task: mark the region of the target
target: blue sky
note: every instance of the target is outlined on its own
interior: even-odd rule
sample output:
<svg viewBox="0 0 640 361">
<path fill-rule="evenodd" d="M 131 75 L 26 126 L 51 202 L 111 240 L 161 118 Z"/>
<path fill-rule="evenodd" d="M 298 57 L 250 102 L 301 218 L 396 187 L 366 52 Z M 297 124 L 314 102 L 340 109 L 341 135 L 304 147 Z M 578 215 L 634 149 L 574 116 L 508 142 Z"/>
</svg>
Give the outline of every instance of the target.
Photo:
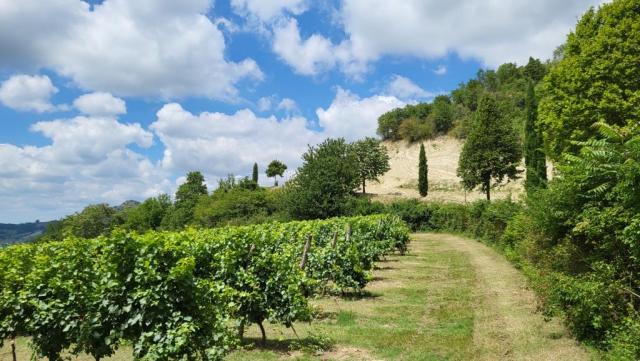
<svg viewBox="0 0 640 361">
<path fill-rule="evenodd" d="M 332 136 L 351 140 L 374 135 L 378 115 L 404 104 L 428 101 L 473 77 L 480 68 L 494 68 L 505 62 L 523 63 L 531 56 L 546 59 L 564 39 L 582 13 L 601 0 L 539 1 L 533 9 L 528 1 L 516 0 L 495 2 L 415 0 L 384 1 L 380 0 L 182 0 L 111 0 L 84 2 L 80 0 L 21 0 L 0 6 L 0 204 L 0 223 L 53 219 L 81 210 L 86 204 L 104 202 L 116 205 L 127 199 L 142 199 L 164 192 L 172 194 L 187 170 L 202 170 L 212 188 L 225 174 L 247 175 L 256 161 L 263 170 L 271 159 L 281 159 L 295 170 L 306 147 Z"/>
</svg>

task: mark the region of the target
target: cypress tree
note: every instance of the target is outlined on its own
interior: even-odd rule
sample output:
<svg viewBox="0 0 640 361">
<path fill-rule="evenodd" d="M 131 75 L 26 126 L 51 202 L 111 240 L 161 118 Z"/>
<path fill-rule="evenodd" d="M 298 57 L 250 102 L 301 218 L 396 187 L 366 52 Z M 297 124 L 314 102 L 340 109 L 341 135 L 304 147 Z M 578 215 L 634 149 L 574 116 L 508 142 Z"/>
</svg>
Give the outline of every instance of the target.
<svg viewBox="0 0 640 361">
<path fill-rule="evenodd" d="M 424 146 L 425 145 L 421 143 L 419 156 L 418 183 L 419 194 L 423 197 L 427 196 L 428 192 L 428 168 L 426 156 Z"/>
<path fill-rule="evenodd" d="M 253 167 L 252 180 L 257 184 L 259 179 L 258 168 L 258 167 L 257 163 L 254 163 Z"/>
<path fill-rule="evenodd" d="M 547 178 L 546 173 L 546 158 L 543 149 L 543 142 L 542 135 L 536 125 L 537 119 L 537 102 L 535 94 L 533 82 L 529 82 L 525 102 L 525 110 L 526 114 L 524 148 L 526 172 L 525 187 L 528 192 L 546 185 Z"/>
</svg>

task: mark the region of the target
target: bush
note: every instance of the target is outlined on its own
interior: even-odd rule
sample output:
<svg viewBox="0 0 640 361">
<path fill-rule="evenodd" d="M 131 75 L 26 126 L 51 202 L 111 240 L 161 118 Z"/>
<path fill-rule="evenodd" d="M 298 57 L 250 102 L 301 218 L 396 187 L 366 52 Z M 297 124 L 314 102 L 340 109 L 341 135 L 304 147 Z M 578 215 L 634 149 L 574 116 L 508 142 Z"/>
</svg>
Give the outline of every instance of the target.
<svg viewBox="0 0 640 361">
<path fill-rule="evenodd" d="M 434 120 L 431 116 L 425 119 L 419 119 L 414 117 L 406 120 L 400 124 L 399 129 L 399 133 L 402 139 L 412 142 L 434 138 L 436 134 L 436 125 Z"/>
</svg>

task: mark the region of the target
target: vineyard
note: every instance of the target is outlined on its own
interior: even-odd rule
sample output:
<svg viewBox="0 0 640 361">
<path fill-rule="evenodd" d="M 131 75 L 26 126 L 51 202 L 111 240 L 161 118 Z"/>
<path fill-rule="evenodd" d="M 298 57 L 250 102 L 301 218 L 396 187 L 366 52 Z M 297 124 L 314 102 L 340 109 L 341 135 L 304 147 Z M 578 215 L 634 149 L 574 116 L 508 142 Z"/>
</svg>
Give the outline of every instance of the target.
<svg viewBox="0 0 640 361">
<path fill-rule="evenodd" d="M 191 229 L 180 232 L 149 232 L 142 235 L 120 231 L 90 240 L 69 237 L 63 241 L 17 245 L 0 250 L 0 342 L 20 336 L 30 336 L 34 352 L 51 360 L 59 360 L 63 352 L 88 354 L 99 360 L 113 354 L 120 345 L 130 345 L 136 359 L 149 360 L 185 359 L 220 360 L 242 340 L 245 327 L 256 323 L 266 339 L 263 321 L 292 327 L 294 321 L 311 321 L 313 314 L 308 302 L 309 298 L 322 293 L 340 291 L 360 291 L 368 282 L 375 262 L 386 254 L 396 251 L 404 254 L 409 238 L 408 228 L 398 217 L 386 215 L 369 216 L 201 230 Z"/>
</svg>

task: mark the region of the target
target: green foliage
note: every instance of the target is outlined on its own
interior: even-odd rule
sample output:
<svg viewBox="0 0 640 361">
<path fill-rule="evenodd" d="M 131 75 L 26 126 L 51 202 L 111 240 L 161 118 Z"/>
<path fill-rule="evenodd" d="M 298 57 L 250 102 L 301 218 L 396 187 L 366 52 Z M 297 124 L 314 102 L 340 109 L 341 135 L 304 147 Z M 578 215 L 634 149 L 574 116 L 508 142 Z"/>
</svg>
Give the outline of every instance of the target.
<svg viewBox="0 0 640 361">
<path fill-rule="evenodd" d="M 413 118 L 413 122 L 416 126 L 413 125 L 409 128 L 416 130 L 413 134 L 418 134 L 419 127 L 416 125 L 421 125 L 425 128 L 426 120 L 431 112 L 431 104 L 421 103 L 422 104 L 408 105 L 403 108 L 398 108 L 388 112 L 379 117 L 377 133 L 381 136 L 383 140 L 398 140 L 405 139 L 405 134 L 401 134 L 401 125 L 406 121 Z M 421 134 L 426 136 L 426 131 L 423 129 Z"/>
<path fill-rule="evenodd" d="M 418 176 L 418 186 L 419 194 L 423 197 L 427 196 L 428 192 L 428 167 L 427 160 L 425 152 L 424 144 L 421 144 L 419 153 Z"/>
<path fill-rule="evenodd" d="M 274 185 L 277 186 L 278 184 L 276 176 L 277 177 L 278 176 L 282 177 L 287 168 L 287 166 L 283 163 L 277 160 L 273 160 L 268 166 L 266 172 L 267 176 L 269 177 L 273 177 L 274 179 Z"/>
<path fill-rule="evenodd" d="M 202 197 L 194 209 L 194 222 L 200 226 L 211 228 L 226 225 L 234 225 L 260 223 L 264 220 L 268 220 L 271 215 L 276 211 L 276 200 L 265 189 L 252 190 L 240 187 L 229 190 L 218 189 L 211 195 L 207 197 Z"/>
<path fill-rule="evenodd" d="M 526 122 L 525 121 L 524 151 L 526 172 L 525 187 L 528 192 L 540 187 L 545 186 L 547 181 L 546 158 L 544 151 L 544 146 L 541 132 L 537 126 L 537 101 L 534 89 L 534 84 L 530 82 L 527 89 L 527 96 L 525 100 Z M 536 75 L 534 68 L 531 72 Z"/>
<path fill-rule="evenodd" d="M 360 181 L 362 186 L 362 194 L 366 193 L 366 181 L 378 181 L 378 177 L 383 175 L 390 170 L 389 157 L 386 149 L 377 139 L 368 137 L 351 144 L 351 149 L 356 159 Z"/>
<path fill-rule="evenodd" d="M 81 212 L 74 215 L 65 220 L 66 225 L 74 236 L 84 238 L 93 238 L 104 234 L 108 234 L 114 227 L 118 221 L 116 217 L 117 213 L 115 209 L 106 204 L 89 205 Z"/>
<path fill-rule="evenodd" d="M 259 180 L 259 174 L 258 167 L 257 163 L 254 163 L 252 171 L 252 178 L 251 178 L 254 183 L 258 184 Z"/>
<path fill-rule="evenodd" d="M 358 162 L 348 143 L 343 138 L 337 139 L 328 139 L 317 146 L 309 147 L 308 151 L 303 155 L 303 165 L 298 169 L 296 177 L 288 183 L 285 189 L 285 206 L 290 215 L 297 219 L 307 219 L 326 218 L 343 214 L 348 201 L 354 189 L 358 187 L 360 180 L 358 172 Z"/>
<path fill-rule="evenodd" d="M 465 188 L 470 190 L 480 185 L 482 190 L 487 196 L 487 200 L 490 200 L 490 192 L 492 185 L 492 179 L 499 183 L 505 179 L 510 180 L 516 179 L 519 172 L 517 168 L 522 156 L 522 152 L 517 135 L 512 126 L 504 117 L 498 107 L 496 100 L 490 96 L 486 96 L 481 101 L 472 127 L 461 153 L 457 172 Z"/>
<path fill-rule="evenodd" d="M 89 240 L 69 238 L 59 242 L 44 242 L 0 248 L 0 340 L 16 336 L 30 336 L 36 353 L 51 360 L 61 360 L 61 352 L 67 350 L 74 354 L 82 352 L 92 355 L 96 360 L 109 356 L 124 342 L 132 346 L 135 360 L 220 360 L 237 342 L 237 335 L 231 327 L 233 320 L 238 324 L 261 323 L 266 320 L 290 326 L 295 320 L 308 320 L 310 315 L 307 299 L 328 286 L 359 289 L 367 283 L 374 262 L 385 253 L 405 249 L 409 230 L 396 216 L 380 215 L 305 222 L 273 223 L 268 225 L 178 232 L 149 232 L 144 234 L 117 232 Z M 299 265 L 302 249 L 308 238 L 312 240 L 308 260 L 303 270 Z M 347 223 L 351 231 L 345 233 Z"/>
<path fill-rule="evenodd" d="M 204 177 L 199 171 L 192 171 L 187 174 L 185 182 L 179 186 L 175 196 L 175 204 L 177 208 L 181 208 L 192 209 L 195 205 L 201 196 L 208 194 L 207 188 Z"/>
<path fill-rule="evenodd" d="M 124 227 L 129 230 L 134 230 L 140 232 L 151 230 L 159 229 L 164 218 L 172 205 L 169 195 L 162 194 L 157 197 L 149 198 L 139 205 L 133 208 L 126 210 L 123 217 L 125 220 Z"/>
<path fill-rule="evenodd" d="M 439 95 L 433 100 L 432 107 L 432 114 L 435 125 L 435 129 L 438 133 L 442 134 L 446 134 L 453 126 L 454 110 L 450 97 L 446 95 Z"/>
<path fill-rule="evenodd" d="M 637 0 L 618 0 L 602 5 L 598 10 L 590 9 L 579 21 L 574 32 L 568 35 L 562 58 L 551 69 L 544 81 L 543 96 L 540 103 L 540 116 L 550 151 L 549 155 L 556 160 L 561 160 L 565 152 L 576 154 L 580 147 L 571 142 L 588 140 L 598 134 L 591 125 L 602 120 L 608 124 L 621 126 L 635 124 L 640 120 L 640 54 L 637 50 L 640 46 L 640 5 Z"/>
<path fill-rule="evenodd" d="M 411 142 L 433 138 L 436 134 L 436 125 L 432 117 L 428 117 L 423 119 L 412 117 L 402 122 L 399 127 L 399 134 L 401 138 Z"/>
</svg>

